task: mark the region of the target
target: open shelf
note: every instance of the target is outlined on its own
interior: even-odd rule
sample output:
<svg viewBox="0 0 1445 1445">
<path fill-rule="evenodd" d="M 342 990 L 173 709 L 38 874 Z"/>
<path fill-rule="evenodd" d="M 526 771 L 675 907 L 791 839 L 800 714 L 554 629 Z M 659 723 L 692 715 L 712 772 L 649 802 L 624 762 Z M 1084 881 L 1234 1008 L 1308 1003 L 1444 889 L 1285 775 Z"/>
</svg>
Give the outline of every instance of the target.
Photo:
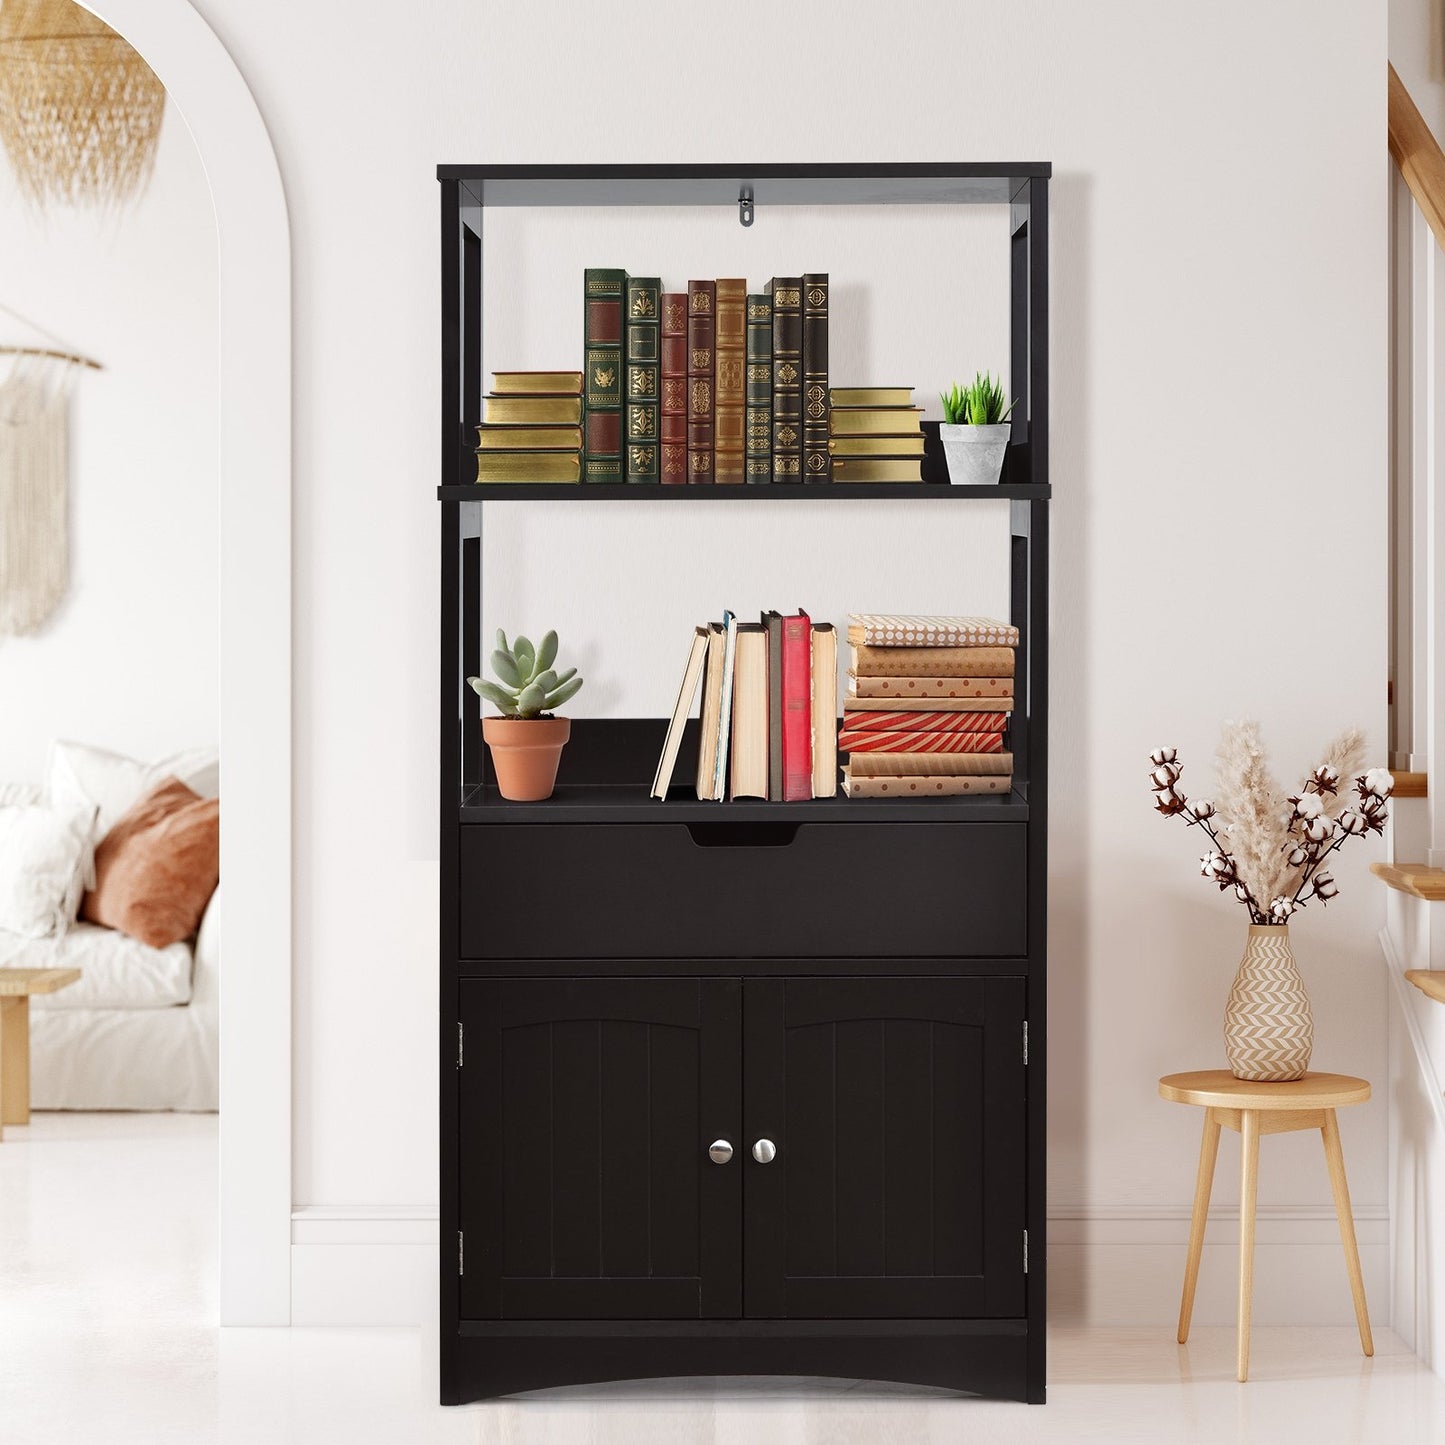
<svg viewBox="0 0 1445 1445">
<path fill-rule="evenodd" d="M 834 798 L 787 803 L 759 800 L 699 801 L 688 788 L 674 787 L 665 801 L 650 798 L 647 783 L 559 785 L 550 799 L 531 803 L 508 802 L 489 784 L 464 788 L 458 817 L 461 823 L 588 823 L 611 822 L 717 823 L 892 822 L 991 822 L 1028 820 L 1026 785 L 1018 783 L 1010 794 L 970 796 L 868 799 L 851 799 L 840 793 Z"/>
<path fill-rule="evenodd" d="M 1051 487 L 1043 484 L 972 486 L 940 484 L 826 483 L 803 485 L 706 485 L 698 486 L 643 484 L 474 483 L 469 485 L 439 486 L 436 493 L 440 501 L 521 500 L 658 500 L 699 502 L 718 499 L 760 501 L 775 500 L 839 501 L 847 499 L 930 500 L 1047 500 Z"/>
</svg>

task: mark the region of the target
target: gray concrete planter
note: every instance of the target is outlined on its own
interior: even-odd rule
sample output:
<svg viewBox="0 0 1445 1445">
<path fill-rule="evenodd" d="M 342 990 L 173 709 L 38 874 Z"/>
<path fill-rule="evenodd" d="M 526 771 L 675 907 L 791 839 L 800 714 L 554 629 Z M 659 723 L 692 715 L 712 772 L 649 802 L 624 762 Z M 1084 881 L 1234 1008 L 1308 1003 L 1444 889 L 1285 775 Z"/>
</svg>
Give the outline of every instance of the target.
<svg viewBox="0 0 1445 1445">
<path fill-rule="evenodd" d="M 1011 432 L 1011 423 L 1005 422 L 991 425 L 941 424 L 940 435 L 946 456 L 950 483 L 956 485 L 994 485 L 998 483 Z"/>
</svg>

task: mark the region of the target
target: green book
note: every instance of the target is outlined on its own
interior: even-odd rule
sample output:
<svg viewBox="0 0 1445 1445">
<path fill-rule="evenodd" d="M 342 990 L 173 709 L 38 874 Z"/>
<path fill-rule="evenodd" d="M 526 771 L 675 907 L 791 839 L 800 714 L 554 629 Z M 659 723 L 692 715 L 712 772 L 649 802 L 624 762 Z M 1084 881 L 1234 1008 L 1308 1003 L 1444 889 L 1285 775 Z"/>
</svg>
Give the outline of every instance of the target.
<svg viewBox="0 0 1445 1445">
<path fill-rule="evenodd" d="M 768 484 L 772 482 L 772 349 L 773 345 L 772 300 L 768 294 L 749 294 L 746 299 L 746 376 L 745 481 L 751 484 Z"/>
<path fill-rule="evenodd" d="M 589 483 L 610 483 L 623 481 L 621 442 L 621 410 L 623 386 L 622 315 L 626 273 L 618 268 L 587 268 L 584 274 L 584 443 L 582 480 Z"/>
<path fill-rule="evenodd" d="M 624 341 L 625 394 L 623 398 L 625 469 L 627 483 L 659 483 L 660 333 L 661 281 L 656 277 L 628 277 L 625 290 Z"/>
</svg>

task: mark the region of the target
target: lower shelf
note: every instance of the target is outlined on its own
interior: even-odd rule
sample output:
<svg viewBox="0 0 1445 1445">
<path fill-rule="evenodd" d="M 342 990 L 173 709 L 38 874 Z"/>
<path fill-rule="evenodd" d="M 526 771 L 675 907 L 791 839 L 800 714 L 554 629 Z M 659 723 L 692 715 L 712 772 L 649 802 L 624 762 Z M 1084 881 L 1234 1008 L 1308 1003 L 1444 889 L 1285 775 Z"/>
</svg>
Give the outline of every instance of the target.
<svg viewBox="0 0 1445 1445">
<path fill-rule="evenodd" d="M 1016 783 L 1008 794 L 852 799 L 840 794 L 832 798 L 788 803 L 761 800 L 701 801 L 684 789 L 674 789 L 665 801 L 651 798 L 645 781 L 632 784 L 575 784 L 558 786 L 551 798 L 541 802 L 515 803 L 502 798 L 494 785 L 477 785 L 463 790 L 459 822 L 552 823 L 567 822 L 778 823 L 795 822 L 1026 821 L 1029 815 L 1026 784 Z"/>
<path fill-rule="evenodd" d="M 748 1320 L 744 1321 L 542 1321 L 533 1323 L 462 1321 L 454 1337 L 443 1331 L 441 1403 L 456 1404 L 563 1385 L 634 1379 L 728 1375 L 782 1375 L 882 1380 L 939 1387 L 991 1398 L 1044 1403 L 1044 1339 L 1024 1321 L 796 1321 Z"/>
</svg>

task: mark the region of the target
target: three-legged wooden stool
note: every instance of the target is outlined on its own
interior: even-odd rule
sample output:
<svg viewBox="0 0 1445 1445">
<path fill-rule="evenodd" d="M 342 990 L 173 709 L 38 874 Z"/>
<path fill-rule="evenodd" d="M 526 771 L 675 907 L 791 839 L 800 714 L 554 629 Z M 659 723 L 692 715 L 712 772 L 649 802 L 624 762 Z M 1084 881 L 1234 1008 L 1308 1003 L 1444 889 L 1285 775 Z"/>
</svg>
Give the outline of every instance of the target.
<svg viewBox="0 0 1445 1445">
<path fill-rule="evenodd" d="M 1232 1128 L 1242 1135 L 1237 1361 L 1237 1380 L 1246 1382 L 1248 1372 L 1259 1140 L 1261 1135 L 1308 1129 L 1321 1130 L 1363 1354 L 1373 1356 L 1373 1346 L 1335 1109 L 1367 1101 L 1371 1091 L 1368 1081 L 1339 1074 L 1308 1073 L 1300 1080 L 1283 1084 L 1238 1080 L 1226 1069 L 1168 1075 L 1159 1080 L 1159 1094 L 1166 1100 L 1204 1107 L 1205 1116 L 1177 1338 L 1183 1344 L 1188 1337 L 1221 1127 Z"/>
</svg>

